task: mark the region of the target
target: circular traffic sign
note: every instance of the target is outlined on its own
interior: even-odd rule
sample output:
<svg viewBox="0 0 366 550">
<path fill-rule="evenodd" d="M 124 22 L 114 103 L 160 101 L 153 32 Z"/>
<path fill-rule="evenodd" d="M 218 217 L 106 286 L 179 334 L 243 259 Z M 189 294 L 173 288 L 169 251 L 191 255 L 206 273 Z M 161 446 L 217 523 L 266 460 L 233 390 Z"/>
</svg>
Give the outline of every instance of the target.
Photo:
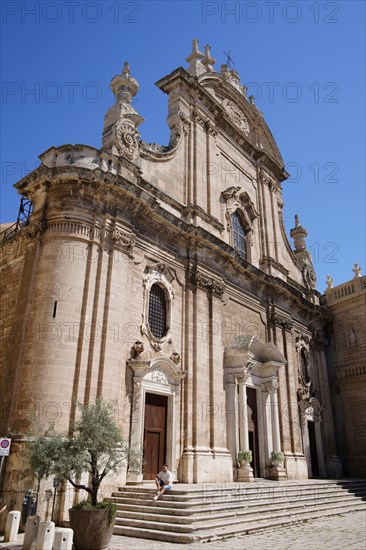
<svg viewBox="0 0 366 550">
<path fill-rule="evenodd" d="M 9 447 L 10 443 L 8 439 L 3 439 L 0 444 L 1 448 L 5 449 Z"/>
</svg>

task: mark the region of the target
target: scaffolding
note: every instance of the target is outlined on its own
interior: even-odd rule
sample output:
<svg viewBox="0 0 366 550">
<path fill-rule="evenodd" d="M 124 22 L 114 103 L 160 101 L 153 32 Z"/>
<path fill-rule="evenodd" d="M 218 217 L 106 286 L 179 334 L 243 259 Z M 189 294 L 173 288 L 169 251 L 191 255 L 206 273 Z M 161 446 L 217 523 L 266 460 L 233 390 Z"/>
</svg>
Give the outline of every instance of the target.
<svg viewBox="0 0 366 550">
<path fill-rule="evenodd" d="M 12 236 L 23 227 L 29 224 L 30 217 L 32 212 L 32 204 L 30 200 L 22 196 L 21 198 L 17 221 L 9 226 L 4 231 L 0 232 L 0 243 Z"/>
</svg>

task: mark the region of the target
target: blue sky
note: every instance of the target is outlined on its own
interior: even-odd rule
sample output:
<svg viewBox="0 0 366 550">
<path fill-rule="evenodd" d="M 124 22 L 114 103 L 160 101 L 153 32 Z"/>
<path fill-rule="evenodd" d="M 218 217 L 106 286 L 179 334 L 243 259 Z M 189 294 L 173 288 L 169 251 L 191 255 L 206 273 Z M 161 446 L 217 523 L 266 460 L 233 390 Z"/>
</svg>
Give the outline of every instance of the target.
<svg viewBox="0 0 366 550">
<path fill-rule="evenodd" d="M 192 38 L 199 38 L 201 51 L 207 43 L 211 45 L 217 71 L 226 59 L 224 51 L 230 52 L 242 82 L 248 85 L 278 144 L 291 178 L 284 183 L 285 217 L 287 233 L 294 225 L 294 214 L 298 214 L 301 222 L 308 230 L 308 246 L 313 252 L 318 290 L 324 291 L 327 273 L 331 274 L 336 285 L 351 279 L 353 262 L 357 260 L 366 273 L 365 247 L 365 3 L 361 1 L 314 2 L 310 1 L 179 2 L 61 1 L 16 2 L 3 0 L 1 4 L 1 74 L 2 84 L 1 107 L 1 222 L 16 220 L 20 200 L 12 185 L 39 164 L 38 155 L 50 147 L 70 143 L 82 143 L 100 147 L 104 115 L 113 102 L 113 95 L 109 88 L 110 79 L 120 71 L 125 60 L 130 62 L 132 74 L 140 83 L 140 91 L 135 100 L 135 107 L 146 120 L 140 128 L 143 140 L 167 144 L 169 139 L 167 123 L 167 97 L 154 86 L 155 82 L 179 66 L 188 67 L 185 58 L 190 54 Z"/>
</svg>

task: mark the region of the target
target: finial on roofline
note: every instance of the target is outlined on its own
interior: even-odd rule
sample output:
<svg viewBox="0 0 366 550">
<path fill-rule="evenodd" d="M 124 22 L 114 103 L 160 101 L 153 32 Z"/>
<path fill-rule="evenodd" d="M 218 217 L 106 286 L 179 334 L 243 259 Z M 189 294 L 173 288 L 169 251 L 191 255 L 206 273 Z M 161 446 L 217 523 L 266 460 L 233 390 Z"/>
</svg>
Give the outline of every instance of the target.
<svg viewBox="0 0 366 550">
<path fill-rule="evenodd" d="M 354 262 L 354 268 L 352 270 L 354 274 L 354 278 L 362 277 L 361 276 L 361 266 L 360 268 L 358 262 Z"/>
<path fill-rule="evenodd" d="M 185 59 L 190 65 L 187 71 L 191 76 L 198 76 L 206 71 L 205 67 L 201 62 L 205 56 L 199 51 L 198 46 L 198 39 L 195 38 L 192 42 L 192 51 L 190 55 Z"/>
<path fill-rule="evenodd" d="M 214 70 L 213 66 L 216 62 L 216 61 L 211 55 L 211 46 L 207 45 L 205 47 L 205 56 L 201 63 L 206 67 L 206 72 L 214 72 Z"/>
</svg>

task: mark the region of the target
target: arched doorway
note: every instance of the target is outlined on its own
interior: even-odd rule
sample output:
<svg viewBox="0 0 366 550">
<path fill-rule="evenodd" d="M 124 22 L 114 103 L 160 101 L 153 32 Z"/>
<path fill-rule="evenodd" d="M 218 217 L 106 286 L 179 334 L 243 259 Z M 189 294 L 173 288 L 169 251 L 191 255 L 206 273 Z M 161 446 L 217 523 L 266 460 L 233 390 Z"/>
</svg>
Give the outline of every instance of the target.
<svg viewBox="0 0 366 550">
<path fill-rule="evenodd" d="M 307 397 L 305 393 L 298 403 L 301 425 L 303 448 L 304 454 L 306 458 L 308 470 L 308 474 L 310 478 L 319 477 L 327 477 L 324 462 L 323 444 L 321 430 L 321 414 L 322 408 L 318 399 L 314 397 Z"/>
<path fill-rule="evenodd" d="M 254 336 L 244 336 L 231 341 L 225 348 L 224 359 L 226 395 L 228 446 L 233 459 L 234 479 L 237 475 L 237 457 L 240 450 L 251 450 L 253 459 L 251 464 L 255 477 L 270 477 L 276 480 L 280 474 L 282 479 L 286 478 L 285 470 L 275 474 L 271 473 L 271 451 L 281 451 L 281 440 L 278 405 L 278 390 L 279 384 L 278 377 L 279 369 L 283 368 L 286 362 L 285 358 L 274 344 L 262 342 Z"/>
</svg>

